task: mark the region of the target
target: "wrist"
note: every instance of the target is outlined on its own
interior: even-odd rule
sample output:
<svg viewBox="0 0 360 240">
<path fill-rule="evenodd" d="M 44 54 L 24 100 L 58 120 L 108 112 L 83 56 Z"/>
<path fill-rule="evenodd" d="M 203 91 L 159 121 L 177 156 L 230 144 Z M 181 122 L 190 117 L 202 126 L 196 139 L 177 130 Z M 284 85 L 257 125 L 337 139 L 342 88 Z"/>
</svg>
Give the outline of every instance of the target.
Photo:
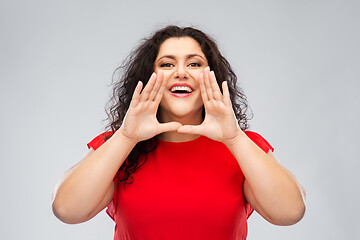
<svg viewBox="0 0 360 240">
<path fill-rule="evenodd" d="M 114 138 L 118 139 L 122 142 L 124 143 L 125 142 L 126 144 L 134 147 L 139 141 L 135 139 L 128 137 L 124 132 L 124 130 L 121 126 L 114 134 Z"/>
<path fill-rule="evenodd" d="M 242 143 L 246 138 L 247 137 L 245 133 L 239 128 L 235 135 L 231 138 L 224 140 L 223 142 L 229 150 L 230 150 Z"/>
</svg>

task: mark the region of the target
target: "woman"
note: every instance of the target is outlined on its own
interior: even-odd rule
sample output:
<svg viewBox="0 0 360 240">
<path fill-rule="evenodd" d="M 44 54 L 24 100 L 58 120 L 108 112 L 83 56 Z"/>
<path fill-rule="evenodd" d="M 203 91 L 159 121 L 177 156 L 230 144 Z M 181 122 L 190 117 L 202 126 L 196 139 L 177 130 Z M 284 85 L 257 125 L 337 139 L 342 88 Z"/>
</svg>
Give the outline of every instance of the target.
<svg viewBox="0 0 360 240">
<path fill-rule="evenodd" d="M 198 29 L 170 26 L 156 32 L 151 38 L 145 40 L 130 56 L 122 68 L 124 72 L 114 89 L 114 103 L 109 114 L 111 131 L 102 134 L 92 140 L 88 145 L 90 152 L 82 161 L 65 173 L 55 190 L 53 205 L 54 214 L 62 221 L 68 223 L 79 223 L 89 220 L 106 207 L 108 213 L 116 223 L 115 232 L 115 239 L 246 239 L 247 231 L 246 221 L 254 209 L 269 222 L 278 225 L 291 225 L 299 221 L 305 212 L 304 191 L 293 175 L 277 162 L 270 144 L 257 133 L 246 131 L 248 127 L 245 111 L 247 107 L 246 99 L 242 92 L 236 85 L 236 77 L 227 61 L 220 53 L 214 41 Z"/>
</svg>

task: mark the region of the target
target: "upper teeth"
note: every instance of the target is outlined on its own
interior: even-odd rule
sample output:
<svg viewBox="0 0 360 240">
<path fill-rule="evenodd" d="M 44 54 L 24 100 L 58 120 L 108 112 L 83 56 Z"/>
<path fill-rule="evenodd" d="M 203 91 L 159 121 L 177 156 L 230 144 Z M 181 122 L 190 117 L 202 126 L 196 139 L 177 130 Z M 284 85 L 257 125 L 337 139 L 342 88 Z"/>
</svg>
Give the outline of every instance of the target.
<svg viewBox="0 0 360 240">
<path fill-rule="evenodd" d="M 184 91 L 191 92 L 193 91 L 190 87 L 186 86 L 176 86 L 170 89 L 171 92 L 180 91 Z"/>
</svg>

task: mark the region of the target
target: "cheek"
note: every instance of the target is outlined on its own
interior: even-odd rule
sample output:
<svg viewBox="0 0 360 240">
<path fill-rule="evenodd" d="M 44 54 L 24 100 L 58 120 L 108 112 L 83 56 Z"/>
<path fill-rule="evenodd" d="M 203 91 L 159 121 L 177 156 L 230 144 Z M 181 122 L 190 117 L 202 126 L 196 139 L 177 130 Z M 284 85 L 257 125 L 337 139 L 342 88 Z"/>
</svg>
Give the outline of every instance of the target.
<svg viewBox="0 0 360 240">
<path fill-rule="evenodd" d="M 168 70 L 164 70 L 166 71 L 163 71 L 164 75 L 164 79 L 167 80 L 169 80 L 171 76 L 173 73 L 173 71 Z"/>
<path fill-rule="evenodd" d="M 196 82 L 197 83 L 199 83 L 200 75 L 202 72 L 203 74 L 203 69 L 197 69 L 199 70 L 194 70 L 190 72 L 189 73 L 193 80 L 194 79 Z"/>
</svg>

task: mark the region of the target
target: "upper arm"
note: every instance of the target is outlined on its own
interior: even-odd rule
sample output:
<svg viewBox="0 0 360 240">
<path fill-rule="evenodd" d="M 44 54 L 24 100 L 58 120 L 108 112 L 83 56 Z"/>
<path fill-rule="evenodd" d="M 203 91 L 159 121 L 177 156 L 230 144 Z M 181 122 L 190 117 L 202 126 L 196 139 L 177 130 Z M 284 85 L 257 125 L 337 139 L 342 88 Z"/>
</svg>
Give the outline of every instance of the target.
<svg viewBox="0 0 360 240">
<path fill-rule="evenodd" d="M 263 211 L 261 207 L 258 203 L 246 179 L 244 181 L 243 188 L 244 194 L 247 201 L 255 211 L 259 213 L 263 218 L 272 223 L 271 218 Z M 267 154 L 272 161 L 276 161 L 277 163 L 277 160 L 275 156 L 270 149 L 267 153 Z"/>
<path fill-rule="evenodd" d="M 115 185 L 114 186 L 114 181 L 112 181 L 101 200 L 97 206 L 89 213 L 80 220 L 76 222 L 84 222 L 89 220 L 95 216 L 107 206 L 108 206 L 111 201 L 113 200 Z M 55 196 L 60 186 L 72 173 L 80 163 L 81 162 L 79 162 L 64 173 L 64 174 L 55 187 L 55 189 L 53 195 L 53 208 L 54 210 L 54 206 Z M 92 148 L 90 148 L 89 152 L 88 152 L 84 158 L 84 159 L 94 153 L 96 151 Z M 57 211 L 53 210 L 55 215 L 59 217 L 57 213 Z"/>
<path fill-rule="evenodd" d="M 279 217 L 272 217 L 268 214 L 266 213 L 265 209 L 263 209 L 255 197 L 253 191 L 250 186 L 247 180 L 245 178 L 244 182 L 243 187 L 244 194 L 247 201 L 261 216 L 269 222 L 276 225 L 289 225 L 288 223 L 284 224 L 285 223 L 279 223 Z M 273 161 L 277 164 L 279 164 L 275 156 L 270 149 L 267 154 L 268 158 L 269 161 Z M 303 201 L 305 198 L 305 190 L 303 186 L 299 183 L 297 181 L 295 177 L 293 179 L 298 186 L 302 195 Z M 293 176 L 291 172 L 284 168 L 283 169 L 288 175 L 289 176 Z M 290 223 L 293 224 L 295 223 Z"/>
<path fill-rule="evenodd" d="M 88 219 L 89 220 L 95 216 L 111 203 L 112 199 L 113 200 L 115 186 L 113 180 L 110 185 L 103 198 L 96 208 L 89 214 Z M 90 150 L 86 156 L 86 157 L 92 154 L 95 150 L 92 148 L 90 148 Z"/>
<path fill-rule="evenodd" d="M 89 219 L 93 218 L 95 216 L 110 204 L 113 199 L 114 194 L 115 186 L 114 182 L 112 182 L 104 197 L 97 207 L 93 210 L 89 216 Z"/>
</svg>

